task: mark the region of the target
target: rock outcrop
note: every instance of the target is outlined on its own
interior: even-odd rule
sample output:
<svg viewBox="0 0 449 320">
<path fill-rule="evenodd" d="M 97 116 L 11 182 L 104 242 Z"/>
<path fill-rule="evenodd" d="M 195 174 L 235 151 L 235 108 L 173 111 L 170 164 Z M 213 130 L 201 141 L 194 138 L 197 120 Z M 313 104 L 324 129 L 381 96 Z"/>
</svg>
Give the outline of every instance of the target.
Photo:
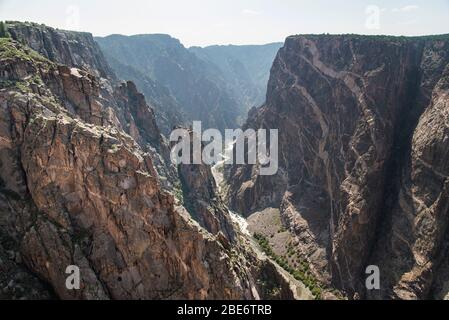
<svg viewBox="0 0 449 320">
<path fill-rule="evenodd" d="M 34 23 L 28 23 L 7 21 L 7 28 L 13 39 L 26 45 L 38 53 L 59 64 L 75 67 L 89 72 L 95 76 L 110 79 L 114 79 L 115 75 L 107 63 L 100 48 L 94 40 L 90 33 L 76 32 L 55 29 L 47 26 Z"/>
<path fill-rule="evenodd" d="M 172 94 L 171 94 L 169 89 L 165 87 L 160 83 L 152 79 L 141 71 L 128 65 L 121 63 L 117 60 L 107 55 L 107 58 L 113 67 L 115 72 L 120 79 L 132 80 L 141 92 L 145 95 L 146 101 L 152 105 L 154 110 L 156 121 L 159 129 L 165 136 L 169 136 L 175 126 L 188 125 L 187 116 L 182 112 L 183 108 Z"/>
<path fill-rule="evenodd" d="M 33 23 L 8 22 L 7 26 L 12 38 L 37 52 L 51 61 L 60 65 L 61 80 L 52 85 L 52 89 L 61 99 L 67 109 L 80 115 L 83 120 L 87 120 L 97 125 L 111 125 L 123 130 L 130 135 L 148 152 L 152 154 L 160 178 L 164 179 L 164 187 L 170 188 L 179 183 L 176 170 L 171 164 L 168 143 L 162 135 L 155 119 L 154 108 L 147 104 L 145 97 L 138 91 L 134 83 L 129 81 L 124 83 L 119 82 L 104 56 L 100 48 L 90 33 L 57 30 L 47 26 Z"/>
<path fill-rule="evenodd" d="M 178 169 L 182 189 L 184 206 L 188 209 L 192 216 L 200 225 L 213 234 L 224 236 L 228 242 L 234 242 L 237 240 L 229 210 L 226 206 L 218 190 L 217 183 L 213 174 L 210 166 L 205 164 L 179 164 Z M 190 137 L 192 142 L 191 149 L 191 161 L 194 157 L 193 142 L 196 138 L 197 143 L 202 144 L 198 137 L 190 130 Z"/>
<path fill-rule="evenodd" d="M 447 78 L 449 67 L 449 36 L 411 38 L 355 36 L 324 36 L 290 36 L 275 60 L 270 79 L 266 105 L 252 113 L 245 127 L 279 129 L 279 153 L 280 169 L 277 175 L 270 177 L 257 176 L 257 166 L 234 166 L 228 174 L 230 203 L 233 208 L 247 214 L 269 207 L 280 208 L 284 223 L 299 240 L 297 250 L 308 260 L 315 275 L 328 284 L 344 291 L 349 297 L 388 298 L 440 298 L 447 295 L 447 224 L 449 216 L 447 199 L 449 151 Z M 381 272 L 381 291 L 372 292 L 365 289 L 365 268 L 369 265 L 379 265 Z"/>
</svg>

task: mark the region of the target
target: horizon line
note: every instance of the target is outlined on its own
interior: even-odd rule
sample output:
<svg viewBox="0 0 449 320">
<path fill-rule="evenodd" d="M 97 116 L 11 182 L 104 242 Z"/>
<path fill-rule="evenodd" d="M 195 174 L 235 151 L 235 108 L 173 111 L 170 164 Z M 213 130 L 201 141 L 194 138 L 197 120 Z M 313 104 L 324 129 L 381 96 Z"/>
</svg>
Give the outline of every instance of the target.
<svg viewBox="0 0 449 320">
<path fill-rule="evenodd" d="M 333 33 L 329 32 L 319 33 L 300 33 L 287 35 L 283 41 L 276 41 L 257 43 L 244 43 L 240 44 L 230 43 L 222 43 L 224 44 L 215 43 L 204 45 L 185 45 L 181 39 L 168 33 L 153 32 L 149 33 L 127 34 L 113 33 L 105 35 L 97 35 L 90 31 L 72 30 L 62 28 L 54 27 L 48 24 L 30 21 L 10 20 L 0 20 L 6 23 L 18 23 L 39 25 L 49 27 L 59 31 L 81 33 L 88 33 L 94 38 L 105 38 L 113 36 L 129 37 L 144 36 L 167 36 L 180 42 L 187 49 L 196 47 L 203 48 L 218 46 L 233 46 L 237 47 L 246 46 L 263 46 L 277 44 L 284 44 L 288 38 L 302 36 L 353 36 L 376 37 L 414 38 L 437 37 L 445 36 L 449 36 L 449 31 L 445 33 L 428 34 L 418 35 L 408 35 L 386 34 L 373 34 L 351 33 Z"/>
</svg>

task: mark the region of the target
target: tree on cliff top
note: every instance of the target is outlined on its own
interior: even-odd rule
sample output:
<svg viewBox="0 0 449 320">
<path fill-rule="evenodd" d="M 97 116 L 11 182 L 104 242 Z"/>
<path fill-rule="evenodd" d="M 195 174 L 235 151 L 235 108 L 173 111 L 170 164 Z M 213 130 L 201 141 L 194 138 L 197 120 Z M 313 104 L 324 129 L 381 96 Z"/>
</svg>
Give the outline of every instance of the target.
<svg viewBox="0 0 449 320">
<path fill-rule="evenodd" d="M 2 21 L 0 21 L 0 38 L 9 38 L 10 36 L 10 35 L 7 30 L 5 23 Z"/>
</svg>

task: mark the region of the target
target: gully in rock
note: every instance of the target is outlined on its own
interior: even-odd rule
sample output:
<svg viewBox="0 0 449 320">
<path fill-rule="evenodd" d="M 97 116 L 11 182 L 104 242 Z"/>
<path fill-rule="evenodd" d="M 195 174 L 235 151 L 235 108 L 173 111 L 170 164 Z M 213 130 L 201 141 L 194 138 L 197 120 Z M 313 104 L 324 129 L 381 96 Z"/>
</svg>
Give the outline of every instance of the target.
<svg viewBox="0 0 449 320">
<path fill-rule="evenodd" d="M 173 163 L 177 165 L 183 164 L 188 165 L 192 164 L 197 165 L 202 164 L 213 165 L 225 159 L 225 164 L 230 165 L 259 165 L 259 175 L 264 176 L 271 176 L 276 174 L 278 170 L 278 129 L 270 129 L 269 135 L 271 139 L 267 143 L 267 129 L 262 129 L 254 130 L 249 128 L 246 131 L 229 129 L 225 129 L 225 142 L 221 133 L 218 129 L 208 129 L 202 133 L 202 125 L 200 121 L 193 122 L 193 130 L 181 128 L 173 131 L 170 136 L 170 141 L 175 144 L 172 149 L 171 158 Z M 232 142 L 234 145 L 234 149 L 229 149 L 225 147 Z M 203 149 L 202 142 L 209 142 Z"/>
</svg>

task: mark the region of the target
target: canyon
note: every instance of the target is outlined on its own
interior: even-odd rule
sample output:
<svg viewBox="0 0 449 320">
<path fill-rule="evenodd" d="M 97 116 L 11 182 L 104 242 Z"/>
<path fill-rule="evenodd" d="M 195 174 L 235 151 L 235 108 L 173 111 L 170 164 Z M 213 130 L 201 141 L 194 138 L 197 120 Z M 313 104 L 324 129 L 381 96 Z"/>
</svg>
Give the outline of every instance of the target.
<svg viewBox="0 0 449 320">
<path fill-rule="evenodd" d="M 58 30 L 41 24 L 7 21 L 8 37 L 0 38 L 0 279 L 0 298 L 5 299 L 343 299 L 449 299 L 449 121 L 449 36 L 407 37 L 345 35 L 298 35 L 288 37 L 285 42 L 259 46 L 221 46 L 185 48 L 180 41 L 167 35 L 111 36 L 98 39 L 87 33 Z M 194 120 L 201 120 L 205 128 L 228 129 L 279 129 L 279 170 L 273 176 L 260 175 L 260 164 L 226 165 L 223 160 L 214 165 L 172 164 L 168 137 L 174 128 L 189 128 Z M 79 266 L 82 277 L 81 290 L 67 290 L 65 269 L 70 265 Z M 365 269 L 372 264 L 380 268 L 381 290 L 367 290 Z"/>
<path fill-rule="evenodd" d="M 0 201 L 1 211 L 0 231 L 1 237 L 1 297 L 18 299 L 29 298 L 94 299 L 252 299 L 271 298 L 294 299 L 306 288 L 299 287 L 270 260 L 257 254 L 233 222 L 217 192 L 209 166 L 174 167 L 165 159 L 169 146 L 157 127 L 154 112 L 132 82 L 119 82 L 107 66 L 104 57 L 90 34 L 63 31 L 28 23 L 7 23 L 10 38 L 2 38 L 0 43 L 1 77 L 0 105 L 1 177 Z M 81 290 L 69 290 L 65 287 L 66 269 L 70 265 L 79 266 L 82 278 Z M 183 194 L 189 201 L 190 213 L 182 202 Z"/>
<path fill-rule="evenodd" d="M 278 50 L 282 44 L 278 43 L 258 46 L 215 46 L 203 48 L 194 47 L 186 49 L 178 40 L 163 34 L 129 36 L 113 35 L 101 38 L 95 38 L 112 68 L 121 78 L 135 81 L 146 97 L 153 97 L 156 90 L 165 91 L 165 99 L 158 98 L 159 103 L 155 104 L 156 118 L 164 134 L 169 135 L 174 126 L 200 120 L 206 129 L 213 128 L 221 130 L 237 128 L 243 122 L 249 109 L 263 104 L 271 65 Z"/>
</svg>

